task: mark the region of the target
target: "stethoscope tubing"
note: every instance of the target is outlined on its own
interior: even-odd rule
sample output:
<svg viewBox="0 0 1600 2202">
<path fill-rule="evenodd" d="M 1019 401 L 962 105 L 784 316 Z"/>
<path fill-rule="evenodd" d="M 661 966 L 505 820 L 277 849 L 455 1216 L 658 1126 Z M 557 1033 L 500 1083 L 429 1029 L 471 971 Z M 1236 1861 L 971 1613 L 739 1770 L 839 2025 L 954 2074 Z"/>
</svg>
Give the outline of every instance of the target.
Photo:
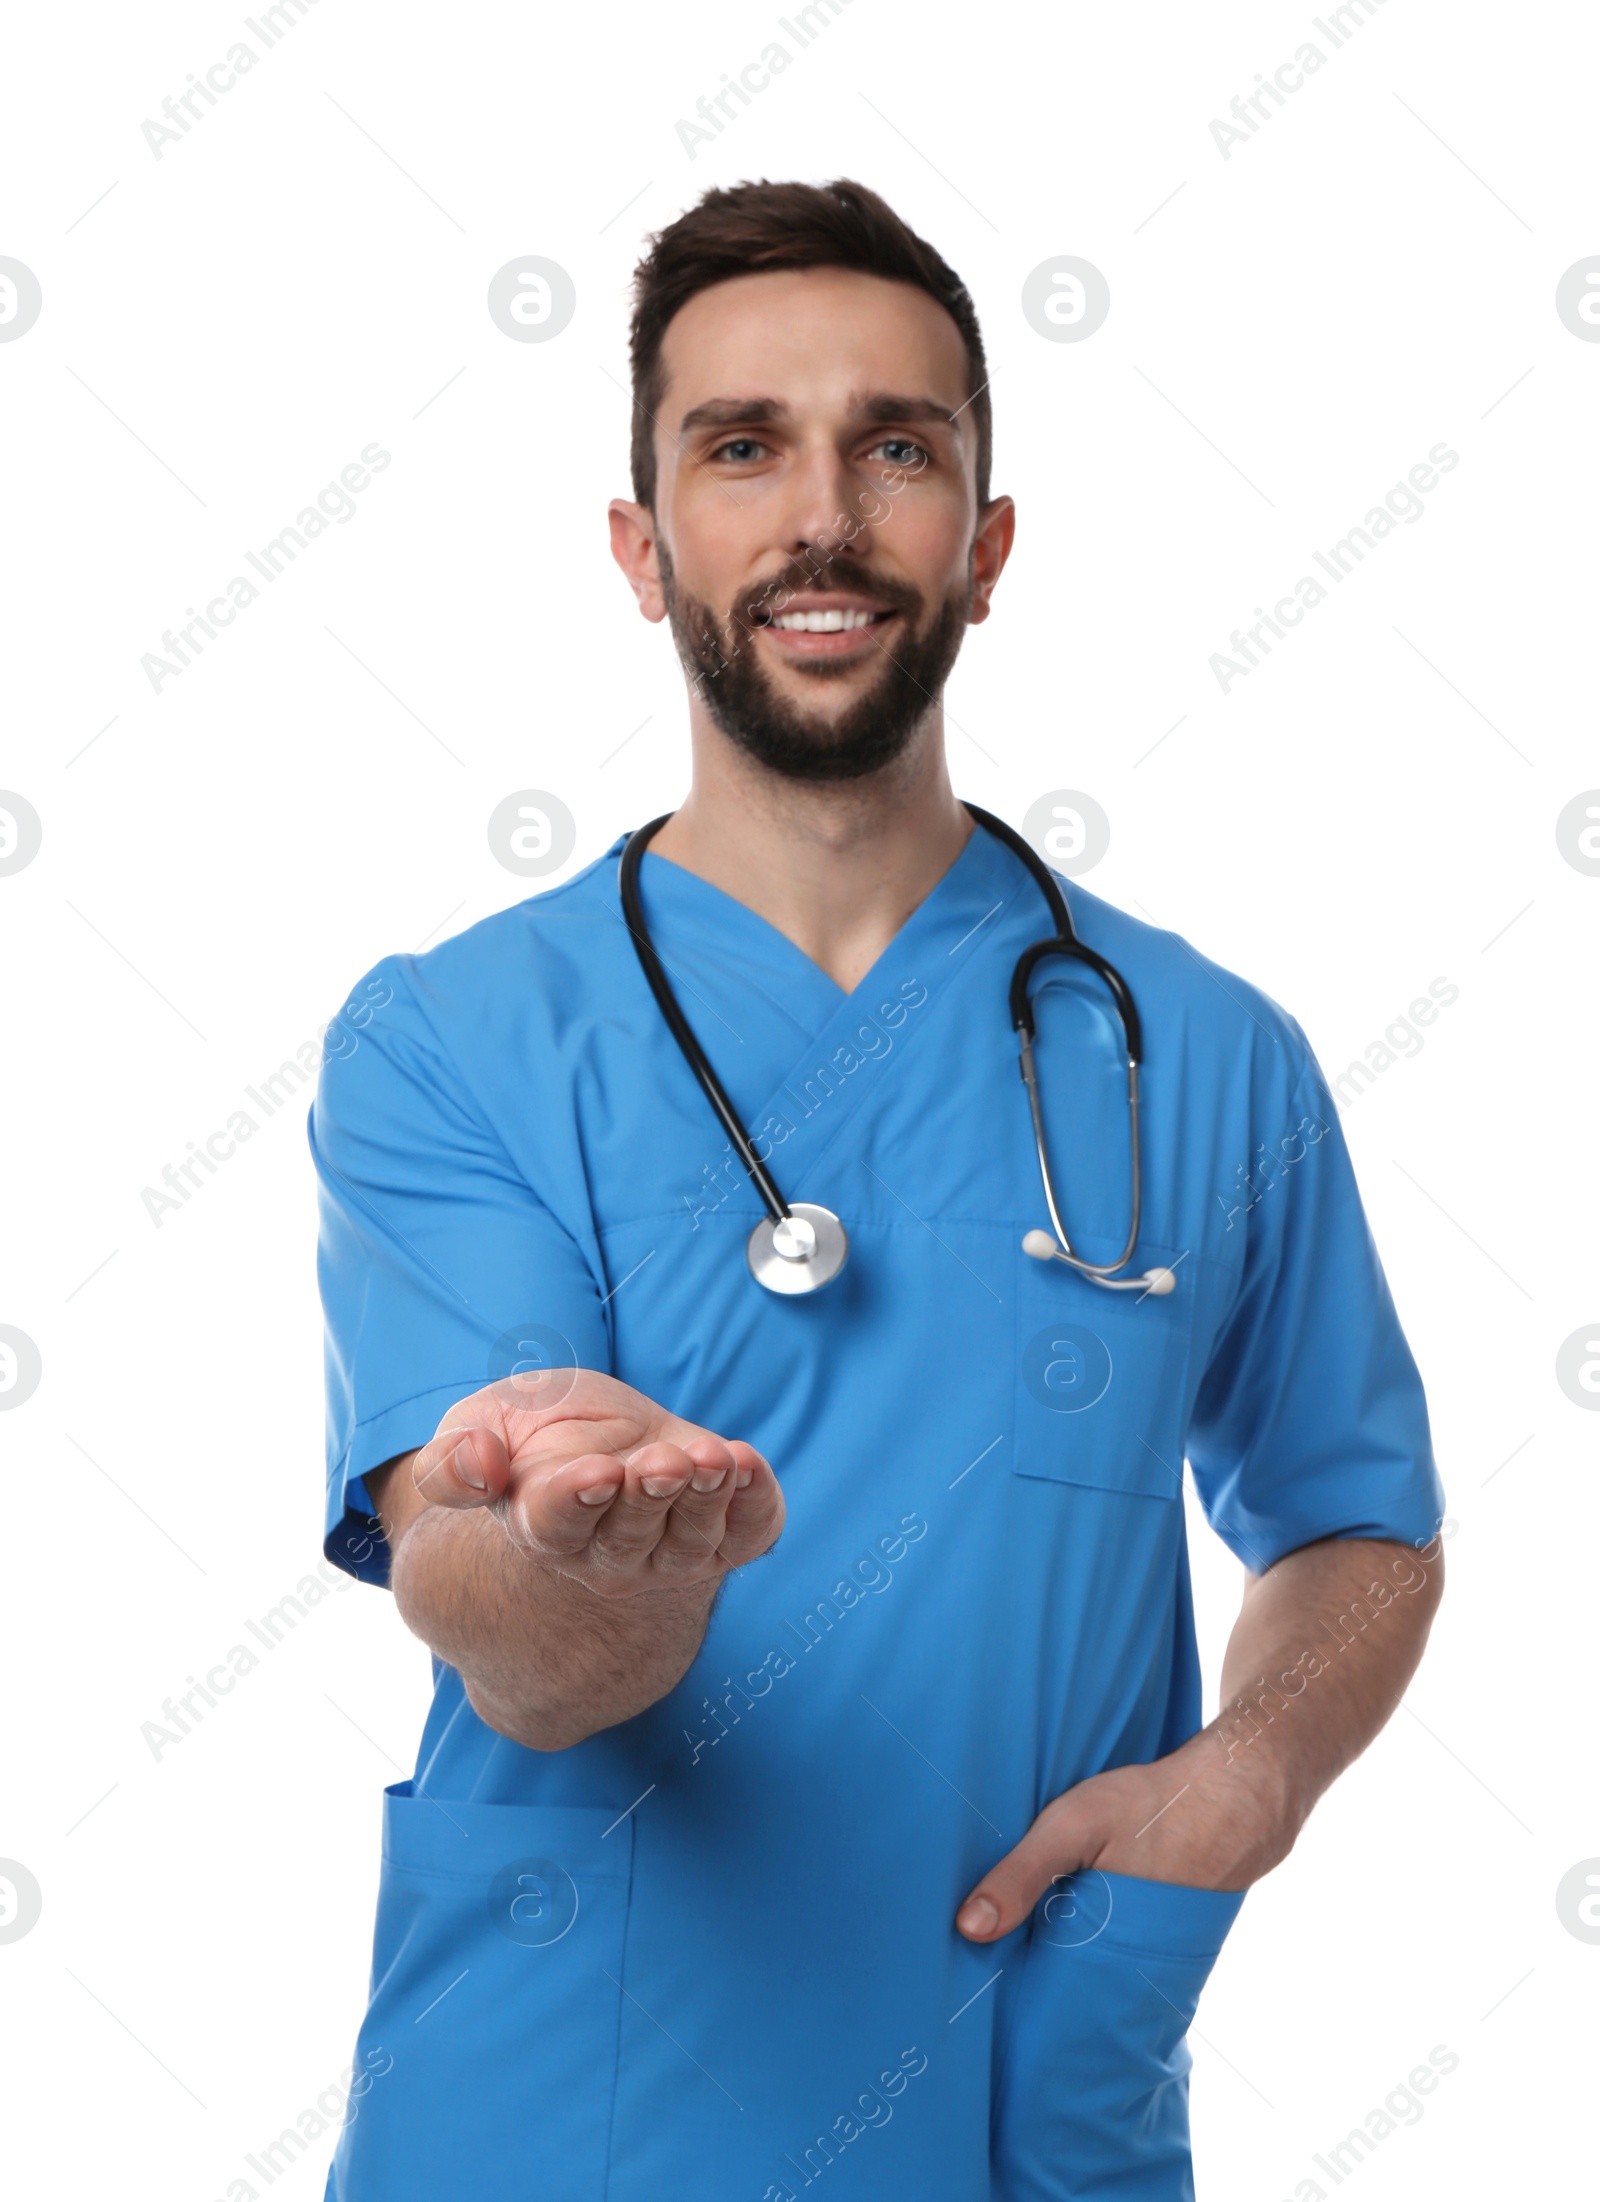
<svg viewBox="0 0 1600 2202">
<path fill-rule="evenodd" d="M 790 1209 L 754 1147 L 746 1129 L 681 1009 L 650 936 L 638 890 L 639 865 L 648 843 L 673 814 L 668 812 L 636 830 L 625 845 L 619 868 L 619 887 L 623 916 L 654 998 L 684 1057 L 743 1162 L 774 1225 L 788 1218 Z"/>
<path fill-rule="evenodd" d="M 1004 844 L 1023 863 L 1044 896 L 1056 929 L 1053 936 L 1030 944 L 1016 960 L 1007 1003 L 1019 1046 L 1019 1067 L 1026 1090 L 1045 1200 L 1063 1261 L 1086 1277 L 1112 1289 L 1148 1289 L 1144 1278 L 1120 1279 L 1114 1274 L 1131 1261 L 1140 1232 L 1142 1203 L 1139 1126 L 1139 1068 L 1143 1051 L 1141 1022 L 1129 988 L 1113 964 L 1079 940 L 1058 882 L 1030 844 L 1009 824 L 971 802 L 962 802 L 971 818 Z M 1120 1257 L 1108 1264 L 1088 1264 L 1073 1252 L 1054 1191 L 1033 1052 L 1036 1024 L 1028 986 L 1037 963 L 1052 953 L 1073 957 L 1099 976 L 1111 994 L 1123 1030 L 1127 1065 L 1131 1163 L 1131 1218 L 1128 1238 Z M 683 1012 L 650 935 L 639 893 L 639 865 L 650 841 L 672 814 L 668 812 L 632 832 L 623 850 L 619 867 L 619 889 L 623 917 L 654 999 L 683 1056 L 744 1165 L 774 1226 L 792 1214 Z"/>
</svg>

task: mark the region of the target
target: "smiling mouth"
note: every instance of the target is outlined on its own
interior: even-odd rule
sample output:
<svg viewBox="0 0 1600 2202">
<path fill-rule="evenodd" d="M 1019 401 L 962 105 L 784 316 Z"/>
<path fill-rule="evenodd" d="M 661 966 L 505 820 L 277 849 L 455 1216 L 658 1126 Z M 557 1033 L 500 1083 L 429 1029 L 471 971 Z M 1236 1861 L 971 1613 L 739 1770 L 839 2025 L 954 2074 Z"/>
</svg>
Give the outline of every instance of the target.
<svg viewBox="0 0 1600 2202">
<path fill-rule="evenodd" d="M 856 593 L 808 591 L 772 602 L 755 601 L 750 607 L 751 625 L 777 659 L 795 667 L 811 666 L 818 671 L 841 670 L 881 658 L 886 648 L 879 636 L 902 615 L 902 608 L 875 602 Z"/>
<path fill-rule="evenodd" d="M 883 624 L 895 616 L 893 611 L 881 608 L 831 609 L 786 612 L 757 619 L 756 625 L 783 632 L 817 634 L 846 632 L 869 628 Z"/>
</svg>

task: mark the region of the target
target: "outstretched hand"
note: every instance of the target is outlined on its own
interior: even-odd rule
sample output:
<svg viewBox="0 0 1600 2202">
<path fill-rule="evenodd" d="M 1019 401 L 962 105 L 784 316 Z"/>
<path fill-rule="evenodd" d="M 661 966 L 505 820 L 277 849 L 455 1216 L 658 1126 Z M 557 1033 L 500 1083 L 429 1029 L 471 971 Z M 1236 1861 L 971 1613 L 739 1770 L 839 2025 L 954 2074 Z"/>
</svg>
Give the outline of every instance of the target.
<svg viewBox="0 0 1600 2202">
<path fill-rule="evenodd" d="M 713 1579 L 760 1556 L 774 1544 L 786 1518 L 782 1490 L 768 1463 L 752 1447 L 679 1419 L 624 1383 L 594 1371 L 558 1369 L 508 1377 L 455 1404 L 411 1464 L 415 1488 L 430 1507 L 491 1510 L 512 1541 L 536 1560 L 606 1596 L 621 1597 Z"/>
</svg>

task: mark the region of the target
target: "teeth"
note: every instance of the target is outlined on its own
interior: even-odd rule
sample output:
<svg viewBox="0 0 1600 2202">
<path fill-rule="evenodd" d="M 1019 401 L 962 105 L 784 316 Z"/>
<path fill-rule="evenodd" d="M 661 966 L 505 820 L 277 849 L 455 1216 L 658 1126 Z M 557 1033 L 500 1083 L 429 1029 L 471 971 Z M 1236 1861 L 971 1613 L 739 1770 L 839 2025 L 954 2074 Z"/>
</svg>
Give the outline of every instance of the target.
<svg viewBox="0 0 1600 2202">
<path fill-rule="evenodd" d="M 872 624 L 880 615 L 871 611 L 833 610 L 781 614 L 773 618 L 770 624 L 785 631 L 819 633 L 854 630 Z"/>
</svg>

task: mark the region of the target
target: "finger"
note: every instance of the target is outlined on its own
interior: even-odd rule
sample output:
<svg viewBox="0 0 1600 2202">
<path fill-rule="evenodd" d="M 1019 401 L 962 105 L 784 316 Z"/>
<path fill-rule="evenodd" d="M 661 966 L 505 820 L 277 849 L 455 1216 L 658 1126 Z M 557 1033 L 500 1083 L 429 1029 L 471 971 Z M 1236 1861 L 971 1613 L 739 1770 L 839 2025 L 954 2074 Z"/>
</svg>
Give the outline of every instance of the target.
<svg viewBox="0 0 1600 2202">
<path fill-rule="evenodd" d="M 740 1470 L 733 1448 L 709 1433 L 697 1433 L 680 1448 L 692 1467 L 687 1486 L 671 1501 L 653 1556 L 653 1564 L 667 1573 L 682 1567 L 704 1567 L 717 1553 L 723 1534 L 727 1509 L 737 1489 Z"/>
<path fill-rule="evenodd" d="M 1047 1806 L 1020 1841 L 974 1888 L 955 1916 L 958 1930 L 972 1942 L 992 1942 L 1012 1931 L 1025 1920 L 1056 1877 L 1080 1870 L 1099 1852 L 1102 1837 L 1088 1824 L 1088 1813 L 1073 1805 L 1071 1790 Z"/>
<path fill-rule="evenodd" d="M 729 1480 L 734 1474 L 737 1466 L 734 1450 L 726 1441 L 710 1432 L 698 1432 L 679 1443 L 692 1464 L 691 1489 L 697 1493 L 733 1486 Z"/>
<path fill-rule="evenodd" d="M 623 1481 L 594 1531 L 591 1556 L 597 1567 L 628 1571 L 636 1569 L 654 1550 L 660 1540 L 671 1504 L 690 1487 L 696 1464 L 681 1446 L 657 1440 L 625 1456 Z"/>
<path fill-rule="evenodd" d="M 536 1555 L 556 1559 L 569 1558 L 586 1553 L 605 1514 L 623 1487 L 626 1471 L 616 1455 L 596 1452 L 578 1455 L 554 1452 L 519 1462 L 514 1490 L 508 1491 L 495 1509 L 513 1542 Z"/>
<path fill-rule="evenodd" d="M 480 1427 L 444 1430 L 417 1453 L 411 1470 L 416 1489 L 431 1504 L 460 1510 L 493 1505 L 505 1489 L 509 1478 L 509 1461 L 504 1443 L 496 1431 Z"/>
<path fill-rule="evenodd" d="M 729 1444 L 735 1459 L 734 1489 L 729 1499 L 718 1553 L 728 1566 L 742 1566 L 771 1548 L 785 1522 L 785 1501 L 780 1483 L 763 1456 L 745 1442 L 736 1439 Z"/>
</svg>

